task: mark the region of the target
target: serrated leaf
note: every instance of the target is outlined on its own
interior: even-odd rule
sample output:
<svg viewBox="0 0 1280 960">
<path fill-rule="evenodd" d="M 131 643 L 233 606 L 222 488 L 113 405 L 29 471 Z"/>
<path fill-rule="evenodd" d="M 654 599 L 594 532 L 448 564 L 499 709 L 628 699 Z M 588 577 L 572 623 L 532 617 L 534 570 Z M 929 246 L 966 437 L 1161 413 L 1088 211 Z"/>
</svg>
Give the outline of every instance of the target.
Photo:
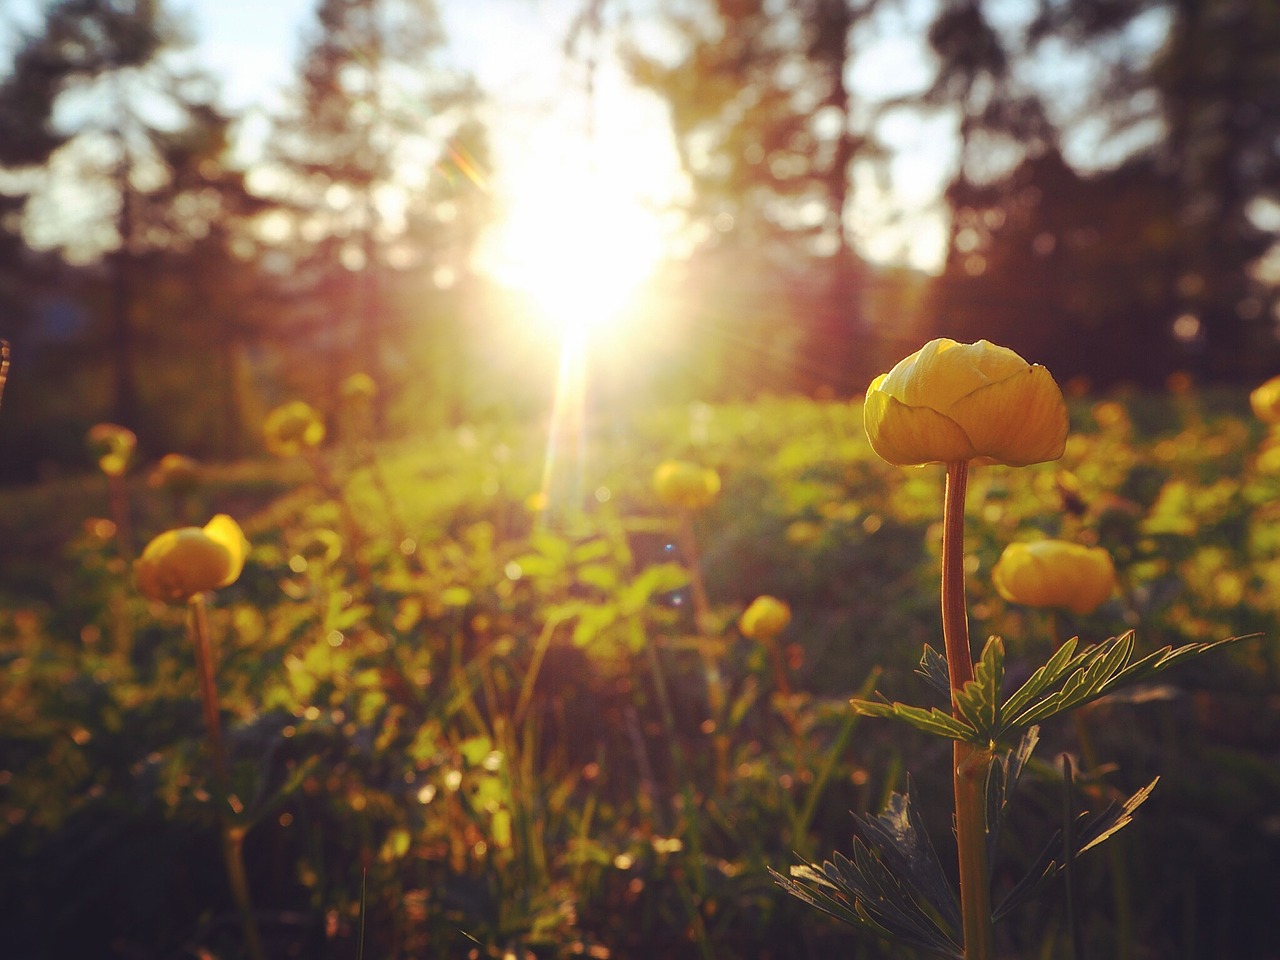
<svg viewBox="0 0 1280 960">
<path fill-rule="evenodd" d="M 1225 638 L 1217 641 L 1188 644 L 1178 648 L 1165 647 L 1132 663 L 1134 637 L 1132 631 L 1086 649 L 1076 656 L 1058 663 L 1062 649 L 1005 703 L 1002 720 L 995 731 L 1000 738 L 1017 729 L 1042 722 L 1052 717 L 1079 707 L 1216 648 L 1258 635 Z"/>
<path fill-rule="evenodd" d="M 1072 667 L 1074 651 L 1078 642 L 1076 638 L 1071 638 L 1062 644 L 1046 664 L 1036 670 L 1023 686 L 1007 699 L 1002 709 L 1002 713 L 1006 718 L 1014 715 L 1055 683 Z"/>
<path fill-rule="evenodd" d="M 994 739 L 994 732 L 997 728 L 1000 714 L 1000 690 L 1003 678 L 1003 666 L 1004 648 L 1001 639 L 993 636 L 988 641 L 979 660 L 974 668 L 974 678 L 966 683 L 955 695 L 956 705 L 961 715 L 977 732 L 984 739 Z"/>
<path fill-rule="evenodd" d="M 849 701 L 852 707 L 859 715 L 897 719 L 923 732 L 948 739 L 958 739 L 976 743 L 982 742 L 974 728 L 964 722 L 937 708 L 925 708 L 889 701 L 871 701 L 854 698 Z"/>
<path fill-rule="evenodd" d="M 1157 777 L 1122 803 L 1114 804 L 1092 821 L 1083 829 L 1077 832 L 1077 837 L 1080 844 L 1076 853 L 1083 853 L 1100 844 L 1130 823 L 1135 810 L 1148 799 L 1160 779 Z"/>
<path fill-rule="evenodd" d="M 1131 822 L 1134 812 L 1150 795 L 1159 779 L 1159 777 L 1121 803 L 1113 803 L 1094 817 L 1084 812 L 1075 817 L 1076 828 L 1072 831 L 1074 839 L 1073 847 L 1076 857 L 1099 845 Z M 1000 921 L 1019 905 L 1028 899 L 1047 882 L 1061 874 L 1066 867 L 1056 856 L 1062 849 L 1062 830 L 1056 830 L 1026 874 L 1019 880 L 993 913 L 993 921 Z"/>
<path fill-rule="evenodd" d="M 945 657 L 930 645 L 926 644 L 916 673 L 922 677 L 949 702 L 950 698 L 950 689 L 949 670 Z"/>
<path fill-rule="evenodd" d="M 963 960 L 963 950 L 953 937 L 940 928 L 933 916 L 926 912 L 865 843 L 855 838 L 852 860 L 836 852 L 828 862 L 793 867 L 789 878 L 770 871 L 776 881 L 790 893 L 836 919 L 883 939 L 887 939 L 928 950 L 942 956 Z"/>
<path fill-rule="evenodd" d="M 908 792 L 892 794 L 884 810 L 879 815 L 857 818 L 870 846 L 875 849 L 890 871 L 925 900 L 950 928 L 947 933 L 954 938 L 961 929 L 962 922 L 959 903 L 916 808 L 910 798 L 910 786 L 908 782 Z"/>
<path fill-rule="evenodd" d="M 987 787 L 987 824 L 989 857 L 994 853 L 1010 800 L 1016 789 L 1023 771 L 1039 740 L 1039 728 L 1032 726 L 1024 735 L 1017 748 L 997 755 L 990 766 Z"/>
</svg>

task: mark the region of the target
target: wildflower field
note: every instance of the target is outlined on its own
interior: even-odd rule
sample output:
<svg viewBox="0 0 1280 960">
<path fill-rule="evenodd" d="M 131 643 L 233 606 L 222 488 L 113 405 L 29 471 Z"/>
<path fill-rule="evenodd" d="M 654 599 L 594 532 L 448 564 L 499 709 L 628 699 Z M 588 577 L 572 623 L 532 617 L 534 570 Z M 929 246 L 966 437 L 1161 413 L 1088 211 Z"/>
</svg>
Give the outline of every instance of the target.
<svg viewBox="0 0 1280 960">
<path fill-rule="evenodd" d="M 837 922 L 783 888 L 792 868 L 845 856 L 894 795 L 908 792 L 947 875 L 956 872 L 950 745 L 932 734 L 851 707 L 850 698 L 949 705 L 917 672 L 925 646 L 944 648 L 938 608 L 945 469 L 890 466 L 870 449 L 861 404 L 768 399 L 599 417 L 572 446 L 527 423 L 483 423 L 372 447 L 334 410 L 324 444 L 304 414 L 275 429 L 276 459 L 184 467 L 149 484 L 147 463 L 0 494 L 0 896 L 4 957 L 54 957 L 865 958 L 927 955 Z M 975 464 L 968 475 L 963 564 L 975 656 L 990 635 L 1003 638 L 1006 693 L 1073 636 L 1084 646 L 1132 632 L 1134 654 L 1257 634 L 1044 722 L 989 868 L 997 901 L 1038 863 L 1052 831 L 1159 781 L 1123 831 L 1078 858 L 1052 850 L 1058 870 L 995 929 L 995 957 L 1279 958 L 1273 900 L 1280 859 L 1280 454 L 1244 390 L 1204 392 L 1180 383 L 1172 393 L 1073 398 L 1064 456 L 1022 468 Z M 1051 539 L 1106 551 L 1111 579 L 1092 602 L 1055 602 L 1051 589 L 1020 604 L 1011 567 L 998 590 L 992 575 L 1008 545 Z M 217 540 L 217 514 L 244 532 L 229 550 L 238 565 L 187 585 L 148 572 L 143 547 L 165 531 L 194 527 Z"/>
</svg>

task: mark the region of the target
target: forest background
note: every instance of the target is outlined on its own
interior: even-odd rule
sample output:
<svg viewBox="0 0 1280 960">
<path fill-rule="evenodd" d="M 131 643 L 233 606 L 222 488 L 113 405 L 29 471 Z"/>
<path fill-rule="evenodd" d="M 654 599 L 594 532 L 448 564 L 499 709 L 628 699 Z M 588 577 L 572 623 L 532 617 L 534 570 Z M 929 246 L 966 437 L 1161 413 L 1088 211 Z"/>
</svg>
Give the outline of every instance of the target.
<svg viewBox="0 0 1280 960">
<path fill-rule="evenodd" d="M 599 125 L 599 78 L 614 68 L 661 104 L 679 166 L 678 186 L 655 212 L 667 230 L 660 253 L 625 306 L 629 337 L 591 355 L 596 408 L 787 393 L 857 397 L 874 375 L 929 337 L 990 338 L 1050 367 L 1063 383 L 1160 385 L 1176 371 L 1206 382 L 1255 383 L 1276 370 L 1280 213 L 1280 9 L 1239 0 L 1046 0 L 931 3 L 926 0 L 588 0 L 564 5 L 561 74 L 583 99 L 583 149 Z M 494 103 L 451 53 L 439 10 L 427 0 L 317 0 L 283 94 L 265 107 L 229 108 L 217 78 L 178 53 L 192 38 L 191 21 L 162 0 L 57 0 L 0 16 L 11 61 L 0 70 L 0 335 L 11 342 L 13 364 L 0 427 L 0 481 L 25 482 L 85 467 L 84 430 L 102 419 L 130 425 L 149 456 L 176 449 L 214 460 L 252 454 L 265 410 L 297 395 L 332 410 L 343 377 L 365 371 L 379 383 L 379 429 L 396 433 L 501 416 L 545 415 L 559 347 L 547 328 L 528 323 L 534 291 L 486 268 L 477 252 L 505 217 L 489 142 Z M 582 203 L 548 183 L 545 245 L 563 248 L 557 282 L 570 287 L 593 271 L 578 251 L 614 243 L 605 224 L 559 217 Z M 923 270 L 905 255 L 922 230 L 903 199 L 925 160 L 944 184 L 930 212 L 942 254 Z M 883 51 L 912 42 L 921 56 L 902 79 Z M 513 14 L 541 4 L 511 0 Z"/>
</svg>

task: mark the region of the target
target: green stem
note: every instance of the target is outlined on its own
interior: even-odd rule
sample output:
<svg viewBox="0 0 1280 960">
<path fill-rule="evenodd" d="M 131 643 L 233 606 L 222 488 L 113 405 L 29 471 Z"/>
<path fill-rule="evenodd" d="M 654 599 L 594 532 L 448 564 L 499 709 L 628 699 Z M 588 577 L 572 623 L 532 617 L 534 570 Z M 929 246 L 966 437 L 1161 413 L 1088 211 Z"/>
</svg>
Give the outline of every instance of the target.
<svg viewBox="0 0 1280 960">
<path fill-rule="evenodd" d="M 707 686 L 713 750 L 715 755 L 715 779 L 717 791 L 722 793 L 728 784 L 729 743 L 728 734 L 724 728 L 727 721 L 726 710 L 727 696 L 719 662 L 720 652 L 708 643 L 712 633 L 711 609 L 701 569 L 701 561 L 690 510 L 681 509 L 680 514 L 680 548 L 690 573 L 692 599 L 695 624 Z"/>
<path fill-rule="evenodd" d="M 116 542 L 121 558 L 128 564 L 133 558 L 133 551 L 130 504 L 126 478 L 119 474 L 108 474 L 109 503 L 113 521 L 116 525 Z"/>
<path fill-rule="evenodd" d="M 691 591 L 696 631 L 703 636 L 710 634 L 710 605 L 701 569 L 701 561 L 690 511 L 682 509 L 680 513 L 680 549 L 691 576 Z"/>
<path fill-rule="evenodd" d="M 233 824 L 228 812 L 231 795 L 228 761 L 222 739 L 218 702 L 214 679 L 215 673 L 204 594 L 197 594 L 190 603 L 190 634 L 194 645 L 197 671 L 217 794 L 217 807 L 225 866 L 230 888 L 240 916 L 247 949 L 252 960 L 265 960 L 265 953 L 252 908 L 243 856 L 244 829 Z"/>
<path fill-rule="evenodd" d="M 991 757 L 989 751 L 958 740 L 953 745 L 953 779 L 965 960 L 993 960 L 994 946 L 986 840 L 985 782 Z M 942 624 L 953 699 L 953 712 L 957 712 L 954 695 L 973 677 L 972 653 L 969 638 L 965 592 L 964 553 L 964 507 L 968 475 L 968 462 L 960 461 L 947 464 L 942 553 Z"/>
</svg>

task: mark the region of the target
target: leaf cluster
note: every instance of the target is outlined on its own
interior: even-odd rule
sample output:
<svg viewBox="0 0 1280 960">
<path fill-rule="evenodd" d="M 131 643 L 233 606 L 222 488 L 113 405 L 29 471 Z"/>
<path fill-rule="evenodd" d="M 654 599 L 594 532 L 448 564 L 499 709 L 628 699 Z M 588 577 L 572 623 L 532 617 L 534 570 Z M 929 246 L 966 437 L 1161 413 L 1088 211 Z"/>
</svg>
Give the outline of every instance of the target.
<svg viewBox="0 0 1280 960">
<path fill-rule="evenodd" d="M 942 866 L 909 791 L 893 794 L 882 814 L 856 817 L 858 831 L 851 859 L 837 852 L 830 861 L 792 866 L 789 877 L 771 871 L 776 881 L 789 893 L 835 919 L 875 936 L 957 960 L 964 960 L 959 897 Z M 1136 809 L 1151 795 L 1158 778 L 1123 801 L 1114 801 L 1098 813 L 1081 812 L 1069 817 L 993 909 L 993 921 L 1003 920 L 1052 880 L 1067 871 L 1074 858 L 1098 846 L 1129 823 Z M 992 863 L 1013 792 L 1038 741 L 1038 727 L 1031 727 L 1016 748 L 990 757 L 987 786 L 987 842 Z"/>
<path fill-rule="evenodd" d="M 974 670 L 974 677 L 954 694 L 956 716 L 937 707 L 927 708 L 887 700 L 851 700 L 854 710 L 863 715 L 895 718 L 922 732 L 983 747 L 1010 741 L 1034 726 L 1137 683 L 1208 652 L 1249 637 L 1231 637 L 1215 641 L 1191 643 L 1175 648 L 1170 645 L 1135 659 L 1135 635 L 1130 631 L 1101 643 L 1078 649 L 1078 637 L 1068 640 L 1012 694 L 1002 699 L 1005 650 L 1000 637 L 990 637 Z M 945 659 L 932 647 L 926 646 L 918 672 L 936 689 L 946 694 L 950 689 Z"/>
</svg>

